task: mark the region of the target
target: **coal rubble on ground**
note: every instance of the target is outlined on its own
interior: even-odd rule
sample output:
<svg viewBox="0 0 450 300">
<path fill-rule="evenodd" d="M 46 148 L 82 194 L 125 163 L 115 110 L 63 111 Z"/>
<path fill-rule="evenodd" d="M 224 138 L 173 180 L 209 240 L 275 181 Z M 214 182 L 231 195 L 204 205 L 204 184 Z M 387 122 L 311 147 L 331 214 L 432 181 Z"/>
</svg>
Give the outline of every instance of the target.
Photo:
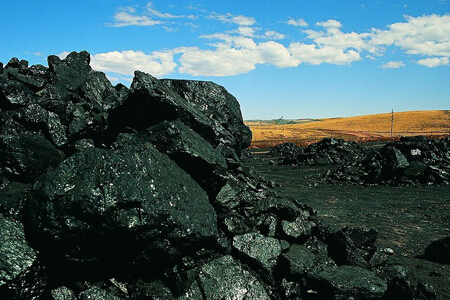
<svg viewBox="0 0 450 300">
<path fill-rule="evenodd" d="M 301 148 L 292 143 L 284 143 L 272 149 L 269 154 L 273 156 L 280 156 L 278 164 L 285 165 L 290 164 L 303 166 L 324 165 L 338 165 L 337 170 L 328 170 L 323 176 L 322 181 L 335 184 L 355 184 L 359 185 L 368 184 L 395 185 L 450 185 L 450 137 L 438 139 L 431 139 L 421 136 L 403 137 L 399 141 L 388 143 L 380 149 L 372 149 L 351 141 L 347 142 L 340 139 L 326 138 L 319 142 L 311 144 L 305 148 Z"/>
<path fill-rule="evenodd" d="M 402 268 L 376 247 L 376 232 L 372 230 L 345 228 L 333 234 L 319 222 L 314 211 L 296 200 L 280 196 L 273 189 L 273 184 L 264 180 L 242 165 L 239 156 L 250 143 L 252 133 L 243 123 L 238 101 L 222 87 L 210 82 L 175 80 L 161 80 L 137 71 L 130 88 L 120 85 L 112 86 L 103 73 L 93 71 L 89 65 L 90 56 L 88 52 L 72 53 L 62 60 L 55 56 L 48 57 L 48 68 L 40 65 L 29 67 L 27 62 L 13 59 L 0 70 L 0 299 L 292 299 L 435 299 L 432 288 L 419 283 L 408 283 Z"/>
<path fill-rule="evenodd" d="M 281 156 L 278 164 L 285 165 L 293 164 L 291 165 L 329 165 L 353 162 L 358 161 L 365 157 L 366 149 L 355 142 L 351 141 L 348 142 L 341 139 L 329 138 L 324 138 L 322 141 L 311 144 L 305 148 L 301 148 L 292 143 L 288 142 L 277 146 L 271 150 L 269 154 L 273 156 Z"/>
<path fill-rule="evenodd" d="M 372 149 L 366 152 L 364 159 L 352 162 L 341 164 L 337 170 L 327 172 L 324 177 L 324 181 L 331 183 L 368 184 L 375 184 L 399 186 L 406 185 L 450 185 L 450 137 L 435 140 L 420 136 L 415 137 L 404 137 L 399 141 L 386 144 L 379 150 Z"/>
</svg>

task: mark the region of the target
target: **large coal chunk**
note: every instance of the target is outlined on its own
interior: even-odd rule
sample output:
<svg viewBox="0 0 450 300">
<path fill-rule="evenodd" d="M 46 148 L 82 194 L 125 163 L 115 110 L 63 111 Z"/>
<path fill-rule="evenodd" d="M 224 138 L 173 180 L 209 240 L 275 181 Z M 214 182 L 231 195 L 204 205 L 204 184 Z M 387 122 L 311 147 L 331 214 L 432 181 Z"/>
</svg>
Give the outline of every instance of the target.
<svg viewBox="0 0 450 300">
<path fill-rule="evenodd" d="M 232 256 L 223 256 L 204 265 L 199 269 L 196 280 L 199 288 L 203 295 L 203 299 L 222 299 L 226 300 L 239 299 L 270 299 L 261 282 L 248 271 L 244 269 L 238 261 L 234 260 Z M 195 287 L 191 287 L 191 292 L 195 291 Z"/>
<path fill-rule="evenodd" d="M 425 256 L 428 260 L 444 264 L 450 264 L 450 236 L 448 236 L 441 239 L 432 242 L 425 250 Z"/>
<path fill-rule="evenodd" d="M 4 109 L 11 109 L 20 107 L 24 107 L 32 103 L 36 103 L 38 98 L 31 90 L 27 88 L 25 84 L 17 81 L 9 80 L 4 75 L 0 75 L 0 106 Z"/>
<path fill-rule="evenodd" d="M 118 150 L 103 150 L 94 148 L 75 154 L 66 160 L 55 169 L 46 174 L 35 187 L 34 195 L 27 205 L 27 221 L 29 236 L 36 248 L 53 263 L 59 260 L 77 262 L 83 264 L 96 263 L 106 268 L 114 268 L 116 272 L 120 272 L 120 267 L 144 262 L 152 267 L 155 272 L 171 263 L 180 256 L 195 251 L 200 247 L 212 247 L 217 234 L 216 215 L 205 193 L 195 181 L 166 156 L 162 154 L 149 144 L 141 144 Z"/>
<path fill-rule="evenodd" d="M 216 196 L 225 183 L 227 175 L 227 164 L 224 158 L 219 151 L 213 148 L 210 144 L 194 131 L 181 122 L 177 120 L 172 122 L 163 122 L 152 127 L 140 134 L 141 138 L 149 141 L 160 151 L 167 154 L 173 160 L 184 170 L 193 177 L 208 194 L 212 198 Z"/>
<path fill-rule="evenodd" d="M 373 273 L 360 267 L 354 266 L 339 266 L 337 267 L 332 267 L 318 268 L 308 275 L 311 275 L 312 282 L 310 287 L 315 289 L 319 295 L 318 299 L 381 299 L 387 290 L 387 284 L 380 278 Z"/>
<path fill-rule="evenodd" d="M 52 81 L 61 85 L 67 90 L 71 91 L 75 91 L 81 86 L 92 71 L 91 67 L 89 66 L 90 60 L 90 55 L 87 51 L 78 52 L 71 52 L 66 58 L 62 60 L 57 56 L 53 55 L 48 57 L 48 61 L 49 69 L 54 75 Z"/>
<path fill-rule="evenodd" d="M 159 80 L 146 73 L 136 71 L 129 95 L 122 105 L 111 114 L 109 135 L 113 137 L 117 133 L 123 131 L 127 128 L 132 128 L 136 130 L 141 130 L 164 121 L 180 120 L 200 135 L 215 147 L 221 145 L 235 149 L 238 153 L 250 144 L 251 138 L 251 132 L 243 123 L 236 99 L 227 93 L 224 88 L 212 83 L 197 82 L 193 83 L 173 80 Z"/>
<path fill-rule="evenodd" d="M 90 62 L 90 54 L 85 51 L 79 52 L 72 52 L 63 60 L 56 56 L 48 56 L 49 69 L 52 85 L 51 84 L 37 94 L 46 99 L 43 103 L 44 107 L 51 111 L 55 111 L 60 117 L 64 125 L 68 127 L 69 136 L 77 139 L 81 136 L 91 136 L 105 130 L 107 126 L 108 112 L 121 102 L 117 92 L 106 77 L 104 73 L 93 71 L 89 64 Z"/>
<path fill-rule="evenodd" d="M 7 218 L 0 214 L 0 232 L 1 230 L 0 239 L 0 295 L 7 295 L 10 288 L 11 283 L 18 280 L 19 277 L 27 271 L 34 263 L 36 259 L 36 252 L 26 243 L 23 226 L 18 222 L 11 219 Z"/>
<path fill-rule="evenodd" d="M 0 214 L 6 217 L 9 217 L 15 220 L 21 220 L 24 206 L 26 201 L 29 197 L 30 192 L 31 188 L 31 184 L 25 184 L 17 182 L 6 183 L 3 187 L 0 187 Z"/>
<path fill-rule="evenodd" d="M 309 250 L 306 246 L 301 245 L 293 244 L 286 253 L 283 253 L 280 262 L 280 267 L 282 268 L 279 273 L 284 272 L 282 273 L 288 272 L 292 278 L 299 280 L 308 272 L 314 268 L 318 263 L 316 255 Z"/>
<path fill-rule="evenodd" d="M 252 133 L 248 127 L 244 125 L 239 103 L 236 98 L 232 95 L 223 87 L 212 82 L 203 81 L 179 80 L 163 79 L 162 83 L 170 88 L 174 91 L 190 104 L 194 106 L 222 126 L 233 135 L 236 140 L 235 150 L 239 153 L 250 145 L 252 137 Z"/>
<path fill-rule="evenodd" d="M 279 240 L 270 237 L 266 237 L 258 233 L 248 233 L 243 235 L 238 235 L 233 238 L 233 247 L 240 253 L 251 260 L 253 260 L 262 267 L 268 270 L 270 270 L 274 268 L 276 264 L 276 260 L 281 253 L 281 245 Z"/>
<path fill-rule="evenodd" d="M 352 228 L 347 227 L 332 234 L 328 238 L 328 252 L 331 258 L 339 265 L 353 265 L 367 267 L 369 261 L 372 257 L 376 249 L 375 243 L 378 236 L 378 232 L 372 229 Z"/>
<path fill-rule="evenodd" d="M 26 183 L 34 181 L 38 177 L 47 171 L 57 166 L 63 159 L 63 154 L 59 151 L 55 149 L 49 141 L 37 134 L 25 132 L 18 135 L 0 135 L 0 166 L 3 172 L 8 179 Z"/>
<path fill-rule="evenodd" d="M 429 300 L 436 300 L 436 295 L 434 289 L 430 285 L 424 284 L 419 281 L 415 286 L 402 277 L 394 277 L 388 284 L 388 288 L 383 298 L 387 300 L 406 299 Z"/>
</svg>

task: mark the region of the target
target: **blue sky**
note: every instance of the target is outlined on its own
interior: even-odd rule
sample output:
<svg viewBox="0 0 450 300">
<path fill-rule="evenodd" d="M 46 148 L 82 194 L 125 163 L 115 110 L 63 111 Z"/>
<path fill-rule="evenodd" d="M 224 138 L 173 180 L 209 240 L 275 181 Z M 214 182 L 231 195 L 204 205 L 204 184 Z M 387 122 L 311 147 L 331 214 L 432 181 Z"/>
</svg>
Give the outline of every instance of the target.
<svg viewBox="0 0 450 300">
<path fill-rule="evenodd" d="M 156 1 L 121 0 L 95 1 L 14 0 L 0 3 L 2 42 L 0 49 L 0 61 L 5 64 L 13 57 L 27 60 L 32 64 L 46 64 L 46 56 L 54 54 L 64 57 L 68 52 L 86 50 L 91 53 L 91 66 L 95 69 L 105 72 L 114 84 L 120 82 L 129 85 L 136 68 L 160 78 L 180 78 L 213 81 L 224 86 L 238 98 L 245 119 L 298 118 L 311 118 L 349 116 L 396 111 L 450 109 L 450 0 L 378 1 L 353 0 L 223 1 Z"/>
</svg>

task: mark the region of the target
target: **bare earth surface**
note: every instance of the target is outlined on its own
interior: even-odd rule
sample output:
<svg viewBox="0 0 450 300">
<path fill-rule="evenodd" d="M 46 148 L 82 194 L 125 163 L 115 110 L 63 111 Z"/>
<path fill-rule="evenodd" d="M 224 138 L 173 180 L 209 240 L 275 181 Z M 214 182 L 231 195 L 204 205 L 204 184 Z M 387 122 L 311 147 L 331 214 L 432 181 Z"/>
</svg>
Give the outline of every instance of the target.
<svg viewBox="0 0 450 300">
<path fill-rule="evenodd" d="M 315 185 L 313 177 L 323 173 L 328 167 L 281 166 L 269 163 L 273 158 L 268 156 L 266 151 L 253 149 L 254 158 L 247 164 L 268 180 L 272 180 L 279 185 L 280 192 L 285 195 L 293 197 L 316 209 L 321 220 L 334 231 L 346 226 L 372 228 L 377 230 L 379 234 L 377 242 L 378 247 L 392 249 L 395 257 L 399 263 L 409 268 L 409 278 L 411 282 L 421 281 L 432 285 L 436 291 L 437 299 L 450 299 L 450 265 L 444 265 L 427 261 L 421 258 L 426 247 L 433 241 L 441 238 L 450 235 L 450 187 L 397 187 L 375 186 L 338 186 L 326 184 Z"/>
</svg>

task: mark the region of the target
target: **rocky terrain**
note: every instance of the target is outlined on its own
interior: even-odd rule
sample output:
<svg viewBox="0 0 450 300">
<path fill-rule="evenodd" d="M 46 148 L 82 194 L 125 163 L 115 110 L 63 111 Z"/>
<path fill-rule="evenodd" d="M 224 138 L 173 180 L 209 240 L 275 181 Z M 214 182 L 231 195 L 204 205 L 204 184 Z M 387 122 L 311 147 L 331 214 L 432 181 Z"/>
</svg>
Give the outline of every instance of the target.
<svg viewBox="0 0 450 300">
<path fill-rule="evenodd" d="M 251 142 L 251 131 L 244 125 L 237 100 L 222 87 L 210 82 L 175 80 L 160 80 L 137 70 L 130 88 L 120 85 L 112 86 L 104 74 L 90 69 L 88 52 L 72 52 L 63 61 L 55 56 L 48 57 L 48 68 L 13 59 L 0 69 L 0 270 L 0 299 L 333 299 L 436 299 L 433 287 L 423 282 L 409 282 L 404 267 L 394 260 L 388 251 L 376 247 L 377 230 L 349 227 L 333 230 L 322 224 L 315 210 L 296 199 L 280 195 L 274 187 L 275 183 L 262 178 L 242 163 L 240 158 Z M 429 253 L 439 258 L 448 240 L 438 241 Z"/>
</svg>

